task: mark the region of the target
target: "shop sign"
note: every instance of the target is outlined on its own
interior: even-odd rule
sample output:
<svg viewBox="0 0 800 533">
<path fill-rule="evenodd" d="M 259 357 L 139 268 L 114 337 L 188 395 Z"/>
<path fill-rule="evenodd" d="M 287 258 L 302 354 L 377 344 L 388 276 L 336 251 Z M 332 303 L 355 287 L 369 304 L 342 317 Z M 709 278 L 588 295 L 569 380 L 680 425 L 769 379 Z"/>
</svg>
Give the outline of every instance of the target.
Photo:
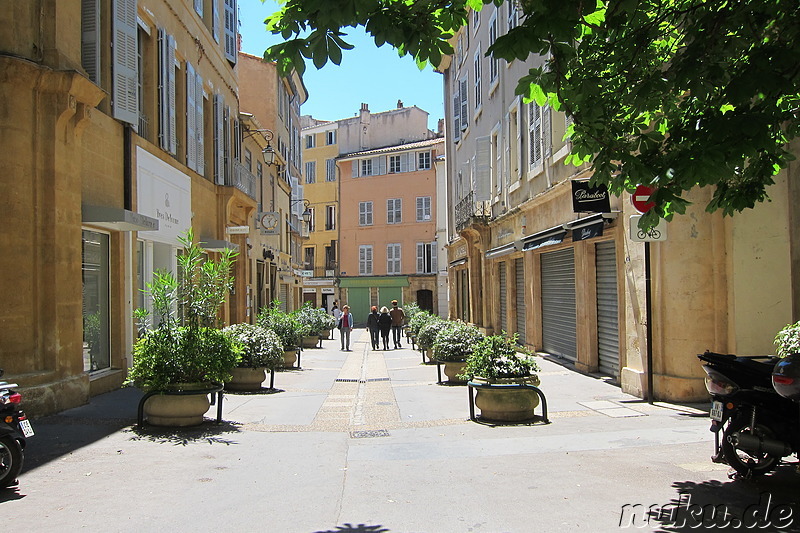
<svg viewBox="0 0 800 533">
<path fill-rule="evenodd" d="M 608 190 L 606 186 L 601 184 L 595 187 L 591 187 L 588 180 L 572 180 L 572 194 L 573 212 L 583 212 L 606 213 L 610 212 L 610 202 Z"/>
<path fill-rule="evenodd" d="M 159 220 L 158 229 L 147 233 L 145 239 L 177 245 L 179 236 L 188 229 L 191 223 L 191 178 L 140 147 L 137 147 L 137 210 L 140 214 Z"/>
<path fill-rule="evenodd" d="M 593 224 L 588 225 L 584 227 L 578 228 L 572 230 L 572 238 L 573 242 L 591 239 L 591 238 L 598 237 L 603 235 L 604 221 L 601 220 Z"/>
</svg>

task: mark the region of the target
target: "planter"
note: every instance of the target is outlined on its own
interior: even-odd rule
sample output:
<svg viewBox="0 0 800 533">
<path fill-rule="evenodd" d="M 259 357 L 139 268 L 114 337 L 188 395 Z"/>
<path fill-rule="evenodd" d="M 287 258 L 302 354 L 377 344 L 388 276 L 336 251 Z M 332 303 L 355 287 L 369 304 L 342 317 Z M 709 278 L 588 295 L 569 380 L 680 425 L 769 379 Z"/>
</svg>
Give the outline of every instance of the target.
<svg viewBox="0 0 800 533">
<path fill-rule="evenodd" d="M 297 360 L 297 349 L 292 349 L 290 350 L 284 350 L 283 366 L 286 368 L 292 368 Z"/>
<path fill-rule="evenodd" d="M 144 406 L 144 412 L 149 424 L 157 426 L 182 427 L 200 425 L 203 421 L 204 414 L 208 411 L 210 404 L 209 396 L 205 394 L 170 394 L 168 390 L 165 394 L 157 394 L 148 398 Z M 207 383 L 190 384 L 174 385 L 175 390 L 189 390 L 194 389 L 201 390 L 209 388 Z"/>
<path fill-rule="evenodd" d="M 266 378 L 266 367 L 252 368 L 237 368 L 231 369 L 232 380 L 225 383 L 226 390 L 247 391 L 255 391 L 260 390 L 262 384 Z"/>
<path fill-rule="evenodd" d="M 317 346 L 319 341 L 319 335 L 310 335 L 308 336 L 303 336 L 301 342 L 302 348 L 313 348 Z"/>
<path fill-rule="evenodd" d="M 444 367 L 444 372 L 448 379 L 448 383 L 466 383 L 467 380 L 457 377 L 457 375 L 462 373 L 467 363 L 463 361 L 443 361 Z"/>
<path fill-rule="evenodd" d="M 427 358 L 427 359 L 429 363 L 433 363 L 437 362 L 433 359 L 433 352 L 432 348 L 428 348 L 422 350 L 424 357 Z"/>
<path fill-rule="evenodd" d="M 525 383 L 536 386 L 540 383 L 538 377 L 533 376 L 522 378 L 502 378 L 491 380 L 476 377 L 473 381 L 484 385 L 475 388 L 476 392 L 475 404 L 481 411 L 481 417 L 490 420 L 508 422 L 517 422 L 532 419 L 535 415 L 534 409 L 539 405 L 539 396 L 533 389 L 513 386 Z"/>
<path fill-rule="evenodd" d="M 323 340 L 326 340 L 330 338 L 331 330 L 322 330 L 320 333 L 319 338 Z"/>
</svg>

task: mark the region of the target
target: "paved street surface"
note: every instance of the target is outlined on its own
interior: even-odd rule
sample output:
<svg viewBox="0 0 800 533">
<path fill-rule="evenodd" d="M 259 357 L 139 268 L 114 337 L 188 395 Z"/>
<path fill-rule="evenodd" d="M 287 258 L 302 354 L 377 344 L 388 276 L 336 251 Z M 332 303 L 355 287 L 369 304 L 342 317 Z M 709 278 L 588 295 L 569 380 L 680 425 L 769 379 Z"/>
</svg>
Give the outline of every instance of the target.
<svg viewBox="0 0 800 533">
<path fill-rule="evenodd" d="M 547 396 L 551 424 L 495 426 L 469 421 L 467 387 L 438 385 L 436 365 L 423 365 L 420 353 L 407 347 L 386 352 L 370 350 L 368 332 L 356 329 L 351 353 L 339 351 L 339 338 L 302 352 L 301 368 L 276 373 L 275 392 L 225 394 L 222 425 L 213 423 L 214 405 L 201 428 L 169 431 L 134 427 L 140 391 L 125 389 L 94 398 L 88 405 L 33 422 L 37 435 L 29 441 L 25 468 L 17 490 L 0 491 L 0 505 L 10 530 L 22 532 L 122 531 L 323 532 L 602 532 L 633 528 L 642 531 L 707 531 L 721 524 L 709 513 L 725 509 L 731 527 L 761 518 L 772 523 L 760 531 L 800 531 L 800 477 L 790 465 L 760 482 L 729 481 L 727 467 L 710 463 L 713 435 L 708 430 L 707 405 L 649 405 L 597 377 L 582 375 L 547 359 L 541 362 L 541 387 Z M 643 510 L 651 505 L 657 511 L 648 519 Z"/>
</svg>

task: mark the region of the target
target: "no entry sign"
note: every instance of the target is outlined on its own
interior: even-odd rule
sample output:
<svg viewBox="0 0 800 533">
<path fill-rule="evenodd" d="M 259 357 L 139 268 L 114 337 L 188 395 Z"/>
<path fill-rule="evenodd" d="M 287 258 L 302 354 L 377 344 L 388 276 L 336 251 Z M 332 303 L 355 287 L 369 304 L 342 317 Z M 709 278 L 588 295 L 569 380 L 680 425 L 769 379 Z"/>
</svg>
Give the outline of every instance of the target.
<svg viewBox="0 0 800 533">
<path fill-rule="evenodd" d="M 638 185 L 631 197 L 631 200 L 634 208 L 639 212 L 643 214 L 647 212 L 655 206 L 654 202 L 650 201 L 650 197 L 655 190 L 654 187 L 642 185 Z"/>
</svg>

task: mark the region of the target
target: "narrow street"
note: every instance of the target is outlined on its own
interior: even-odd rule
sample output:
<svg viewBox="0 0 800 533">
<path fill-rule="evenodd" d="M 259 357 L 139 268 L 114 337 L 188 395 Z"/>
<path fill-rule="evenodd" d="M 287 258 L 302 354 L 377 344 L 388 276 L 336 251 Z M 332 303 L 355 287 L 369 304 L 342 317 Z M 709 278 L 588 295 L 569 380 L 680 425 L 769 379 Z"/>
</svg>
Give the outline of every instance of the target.
<svg viewBox="0 0 800 533">
<path fill-rule="evenodd" d="M 665 512 L 648 520 L 642 509 L 699 508 L 706 505 L 723 506 L 735 519 L 763 508 L 765 496 L 771 496 L 769 512 L 779 506 L 793 510 L 793 522 L 781 531 L 800 531 L 800 510 L 797 506 L 798 475 L 787 465 L 760 482 L 729 481 L 726 466 L 710 463 L 714 435 L 708 431 L 707 405 L 649 405 L 599 378 L 577 373 L 549 360 L 541 361 L 541 387 L 547 397 L 551 424 L 495 426 L 470 422 L 466 386 L 437 385 L 436 366 L 422 364 L 420 353 L 407 346 L 386 352 L 369 350 L 369 333 L 356 329 L 351 352 L 340 352 L 338 339 L 324 341 L 324 348 L 303 350 L 300 369 L 275 373 L 276 392 L 225 394 L 222 425 L 207 420 L 201 428 L 170 431 L 134 428 L 140 392 L 128 388 L 93 398 L 91 404 L 33 422 L 37 435 L 30 439 L 18 490 L 0 492 L 2 507 L 15 531 L 200 531 L 337 532 L 504 532 L 617 531 L 621 526 L 642 531 L 701 531 L 687 511 Z"/>
</svg>

